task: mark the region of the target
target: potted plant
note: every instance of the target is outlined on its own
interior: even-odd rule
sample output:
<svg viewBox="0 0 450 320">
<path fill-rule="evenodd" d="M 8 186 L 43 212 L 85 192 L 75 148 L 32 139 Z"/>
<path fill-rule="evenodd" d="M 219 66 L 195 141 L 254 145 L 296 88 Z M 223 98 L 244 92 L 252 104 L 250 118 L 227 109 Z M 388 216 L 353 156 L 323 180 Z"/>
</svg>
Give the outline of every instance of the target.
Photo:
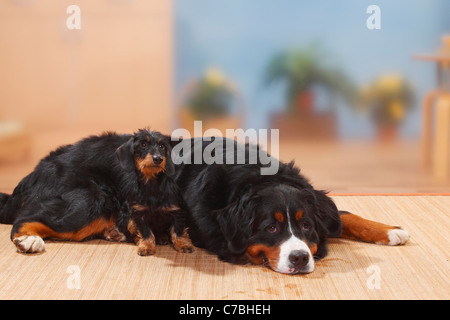
<svg viewBox="0 0 450 320">
<path fill-rule="evenodd" d="M 266 85 L 270 85 L 276 82 L 281 83 L 285 86 L 286 109 L 283 113 L 272 115 L 272 128 L 280 128 L 280 136 L 284 139 L 294 138 L 321 139 L 335 139 L 337 135 L 337 125 L 333 105 L 325 112 L 318 113 L 314 111 L 315 89 L 319 87 L 323 89 L 333 98 L 338 96 L 351 105 L 356 104 L 357 90 L 350 78 L 338 67 L 329 62 L 329 56 L 318 45 L 313 45 L 304 49 L 285 50 L 277 54 L 269 61 L 263 80 Z M 334 99 L 329 99 L 333 104 Z"/>
<path fill-rule="evenodd" d="M 183 107 L 181 111 L 181 125 L 186 128 L 191 129 L 195 120 L 201 120 L 203 123 L 203 130 L 210 128 L 215 128 L 220 130 L 225 134 L 225 128 L 235 128 L 241 126 L 242 118 L 242 114 L 234 115 L 236 109 L 241 112 L 242 107 L 239 93 L 235 85 L 229 80 L 224 75 L 218 68 L 209 68 L 202 77 L 191 82 L 187 87 L 187 92 L 183 100 Z"/>
<path fill-rule="evenodd" d="M 390 75 L 386 74 L 380 76 L 368 85 L 362 88 L 360 96 L 360 105 L 362 109 L 367 111 L 375 124 L 377 129 L 377 135 L 379 139 L 384 141 L 389 140 L 393 140 L 397 135 L 398 127 L 404 119 L 408 111 L 412 110 L 414 99 L 414 93 L 412 87 L 403 76 L 394 74 Z"/>
<path fill-rule="evenodd" d="M 311 112 L 314 105 L 314 99 L 313 88 L 316 86 L 322 87 L 332 94 L 339 95 L 349 103 L 354 105 L 356 94 L 356 89 L 349 77 L 339 68 L 327 63 L 328 57 L 317 45 L 314 45 L 302 50 L 291 50 L 283 51 L 277 54 L 270 60 L 264 76 L 264 80 L 265 84 L 269 85 L 275 82 L 284 82 L 286 86 L 286 100 L 289 113 L 298 113 Z"/>
</svg>

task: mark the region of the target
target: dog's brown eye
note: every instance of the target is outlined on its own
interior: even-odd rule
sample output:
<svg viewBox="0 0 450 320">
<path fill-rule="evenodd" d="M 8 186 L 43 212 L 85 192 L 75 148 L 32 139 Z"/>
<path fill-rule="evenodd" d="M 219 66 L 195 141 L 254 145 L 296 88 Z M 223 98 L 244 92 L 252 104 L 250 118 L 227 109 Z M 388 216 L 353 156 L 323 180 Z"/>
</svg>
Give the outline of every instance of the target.
<svg viewBox="0 0 450 320">
<path fill-rule="evenodd" d="M 274 225 L 272 225 L 268 227 L 267 226 L 266 230 L 271 233 L 276 233 L 278 230 L 276 226 Z"/>
<path fill-rule="evenodd" d="M 146 148 L 147 147 L 147 143 L 145 142 L 141 142 L 140 145 L 142 148 Z"/>
<path fill-rule="evenodd" d="M 304 222 L 302 223 L 301 224 L 301 228 L 303 231 L 307 231 L 310 230 L 311 226 L 309 223 L 305 222 Z"/>
<path fill-rule="evenodd" d="M 166 145 L 160 144 L 159 147 L 161 150 L 165 150 L 166 147 L 164 146 Z"/>
</svg>

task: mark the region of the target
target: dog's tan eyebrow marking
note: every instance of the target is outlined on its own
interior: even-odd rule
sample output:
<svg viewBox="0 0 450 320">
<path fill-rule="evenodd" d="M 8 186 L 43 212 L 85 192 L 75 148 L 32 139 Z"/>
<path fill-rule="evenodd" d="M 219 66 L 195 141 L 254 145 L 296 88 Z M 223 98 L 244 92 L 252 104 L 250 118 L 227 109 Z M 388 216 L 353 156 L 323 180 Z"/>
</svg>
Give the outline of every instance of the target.
<svg viewBox="0 0 450 320">
<path fill-rule="evenodd" d="M 303 212 L 304 211 L 301 210 L 297 211 L 297 212 L 295 216 L 295 219 L 298 221 L 302 218 L 303 214 Z"/>
<path fill-rule="evenodd" d="M 136 204 L 132 206 L 132 210 L 133 209 L 137 211 L 142 211 L 149 210 L 149 207 L 144 205 L 138 204 Z"/>
<path fill-rule="evenodd" d="M 282 213 L 278 212 L 277 211 L 274 215 L 275 219 L 279 222 L 283 222 L 284 221 L 284 217 Z"/>
</svg>

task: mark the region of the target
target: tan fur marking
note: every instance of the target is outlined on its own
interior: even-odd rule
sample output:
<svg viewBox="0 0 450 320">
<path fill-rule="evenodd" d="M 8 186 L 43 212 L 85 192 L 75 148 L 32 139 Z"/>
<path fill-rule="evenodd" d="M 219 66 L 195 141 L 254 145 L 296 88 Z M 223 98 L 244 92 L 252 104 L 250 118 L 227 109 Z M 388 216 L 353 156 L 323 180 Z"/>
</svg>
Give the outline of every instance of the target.
<svg viewBox="0 0 450 320">
<path fill-rule="evenodd" d="M 388 231 L 399 228 L 372 221 L 371 221 L 350 213 L 346 214 L 342 214 L 340 217 L 343 224 L 342 232 L 340 237 L 343 238 L 381 244 L 389 244 Z"/>
<path fill-rule="evenodd" d="M 107 229 L 111 228 L 114 224 L 114 220 L 105 220 L 101 218 L 93 221 L 88 225 L 77 231 L 71 232 L 67 232 L 61 233 L 56 231 L 44 224 L 39 222 L 28 222 L 23 224 L 16 234 L 14 234 L 14 239 L 24 235 L 39 235 L 42 239 L 49 238 L 63 240 L 67 240 L 80 241 L 94 235 L 103 233 Z"/>
<path fill-rule="evenodd" d="M 141 234 L 137 228 L 136 224 L 133 219 L 130 219 L 127 226 L 128 231 L 129 231 L 133 238 L 135 243 L 138 247 L 138 255 L 142 256 L 146 256 L 155 254 L 156 252 L 156 240 L 154 234 L 151 232 L 150 236 L 148 238 L 144 239 Z"/>
<path fill-rule="evenodd" d="M 173 245 L 175 249 L 176 250 L 180 252 L 192 252 L 193 250 L 193 245 L 191 240 L 189 237 L 187 228 L 185 228 L 182 235 L 181 236 L 177 236 L 174 230 L 174 226 L 171 229 L 171 238 Z"/>
<path fill-rule="evenodd" d="M 318 248 L 317 244 L 312 244 L 311 246 L 308 242 L 308 246 L 311 252 L 311 255 L 314 256 L 318 249 Z"/>
<path fill-rule="evenodd" d="M 109 228 L 104 231 L 104 238 L 109 241 L 120 242 L 125 242 L 126 240 L 126 236 L 122 233 L 119 230 L 116 225 L 113 225 L 113 226 Z"/>
<path fill-rule="evenodd" d="M 247 255 L 254 264 L 263 264 L 264 262 L 260 254 L 263 253 L 267 259 L 270 267 L 275 270 L 279 261 L 280 250 L 280 246 L 275 247 L 271 247 L 261 244 L 255 244 L 247 247 Z"/>
<path fill-rule="evenodd" d="M 131 235 L 136 236 L 137 234 L 137 228 L 135 223 L 134 220 L 130 219 L 128 223 L 127 228 Z"/>
<path fill-rule="evenodd" d="M 136 166 L 138 170 L 142 173 L 147 182 L 152 179 L 158 174 L 165 171 L 166 159 L 164 156 L 162 163 L 158 165 L 155 165 L 151 154 L 147 154 L 145 158 L 143 159 L 137 159 L 136 162 Z"/>
<path fill-rule="evenodd" d="M 156 244 L 155 237 L 152 232 L 150 236 L 150 237 L 146 239 L 142 239 L 140 236 L 137 243 L 138 249 L 138 254 L 141 256 L 145 256 L 152 255 L 156 253 Z"/>
<path fill-rule="evenodd" d="M 161 210 L 164 211 L 168 212 L 180 210 L 180 208 L 179 207 L 175 205 L 172 205 L 168 207 L 162 207 Z"/>
<path fill-rule="evenodd" d="M 136 211 L 144 211 L 149 210 L 149 207 L 147 206 L 142 205 L 138 204 L 136 204 L 132 206 L 132 210 L 133 209 Z"/>
<path fill-rule="evenodd" d="M 275 218 L 278 222 L 282 222 L 284 221 L 284 217 L 282 213 L 278 212 L 276 212 L 274 216 Z"/>
</svg>

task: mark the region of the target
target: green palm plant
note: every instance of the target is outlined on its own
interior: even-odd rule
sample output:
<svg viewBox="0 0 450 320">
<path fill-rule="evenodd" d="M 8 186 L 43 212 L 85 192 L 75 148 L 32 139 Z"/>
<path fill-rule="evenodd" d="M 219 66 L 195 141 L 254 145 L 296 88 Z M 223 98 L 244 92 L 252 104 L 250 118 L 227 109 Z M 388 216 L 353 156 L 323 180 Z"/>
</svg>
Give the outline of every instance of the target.
<svg viewBox="0 0 450 320">
<path fill-rule="evenodd" d="M 289 50 L 278 53 L 269 61 L 263 80 L 266 85 L 270 85 L 276 82 L 283 82 L 286 86 L 286 101 L 289 111 L 293 112 L 298 108 L 306 107 L 301 105 L 305 103 L 305 99 L 301 99 L 302 95 L 311 93 L 313 87 L 318 86 L 322 87 L 332 94 L 340 96 L 349 104 L 353 106 L 356 104 L 357 91 L 353 83 L 345 73 L 339 68 L 327 65 L 328 56 L 316 45 L 314 45 L 302 50 Z"/>
<path fill-rule="evenodd" d="M 195 118 L 204 120 L 209 117 L 222 116 L 229 114 L 231 108 L 235 97 L 235 89 L 233 85 L 223 74 L 219 69 L 213 68 L 209 68 L 205 73 L 195 84 L 186 100 L 187 107 Z"/>
</svg>

